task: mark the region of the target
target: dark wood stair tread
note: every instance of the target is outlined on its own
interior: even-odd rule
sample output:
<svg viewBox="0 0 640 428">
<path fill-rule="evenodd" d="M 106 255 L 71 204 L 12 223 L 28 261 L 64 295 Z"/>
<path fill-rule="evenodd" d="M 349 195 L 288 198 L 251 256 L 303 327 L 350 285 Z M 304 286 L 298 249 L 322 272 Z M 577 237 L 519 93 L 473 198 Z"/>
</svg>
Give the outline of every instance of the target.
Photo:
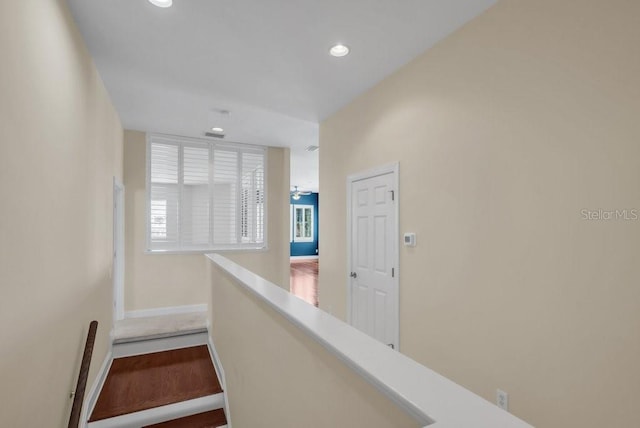
<svg viewBox="0 0 640 428">
<path fill-rule="evenodd" d="M 165 422 L 144 427 L 142 428 L 213 428 L 223 426 L 227 424 L 225 414 L 223 409 L 219 409 L 217 410 L 211 411 L 190 416 Z"/>
<path fill-rule="evenodd" d="M 95 421 L 210 395 L 222 392 L 207 345 L 192 347 L 114 359 L 89 421 Z"/>
</svg>

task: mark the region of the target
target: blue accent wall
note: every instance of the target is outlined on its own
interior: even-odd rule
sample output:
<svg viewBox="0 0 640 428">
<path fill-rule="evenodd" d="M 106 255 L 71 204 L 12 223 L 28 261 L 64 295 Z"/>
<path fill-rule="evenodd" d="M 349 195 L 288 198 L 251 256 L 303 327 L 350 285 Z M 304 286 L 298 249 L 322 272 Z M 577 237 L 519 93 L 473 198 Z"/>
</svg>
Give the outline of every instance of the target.
<svg viewBox="0 0 640 428">
<path fill-rule="evenodd" d="M 308 195 L 301 196 L 299 200 L 290 199 L 290 204 L 295 205 L 314 205 L 314 242 L 304 242 L 298 243 L 290 242 L 290 256 L 305 256 L 318 255 L 319 216 L 319 212 L 318 208 L 319 204 L 319 193 L 312 193 Z M 293 223 L 289 225 L 293 229 L 294 225 Z"/>
</svg>

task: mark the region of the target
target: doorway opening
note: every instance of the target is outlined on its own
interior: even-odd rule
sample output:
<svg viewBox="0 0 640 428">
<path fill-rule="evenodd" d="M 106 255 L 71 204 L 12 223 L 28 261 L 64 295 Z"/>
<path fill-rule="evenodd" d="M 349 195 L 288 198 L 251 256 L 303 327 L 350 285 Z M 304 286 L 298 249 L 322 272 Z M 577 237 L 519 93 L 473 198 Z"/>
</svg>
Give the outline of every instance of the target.
<svg viewBox="0 0 640 428">
<path fill-rule="evenodd" d="M 290 201 L 290 292 L 316 307 L 318 307 L 318 282 L 319 260 L 318 240 L 319 232 L 318 218 L 319 194 L 315 192 L 305 192 L 295 187 L 291 194 Z"/>
</svg>

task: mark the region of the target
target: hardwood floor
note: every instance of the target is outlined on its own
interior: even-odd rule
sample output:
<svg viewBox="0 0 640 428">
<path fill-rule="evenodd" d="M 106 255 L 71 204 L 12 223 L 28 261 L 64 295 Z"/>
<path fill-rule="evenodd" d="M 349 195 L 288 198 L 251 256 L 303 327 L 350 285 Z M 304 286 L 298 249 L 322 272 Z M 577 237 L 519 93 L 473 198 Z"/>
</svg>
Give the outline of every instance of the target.
<svg viewBox="0 0 640 428">
<path fill-rule="evenodd" d="M 198 414 L 157 424 L 147 426 L 142 428 L 211 428 L 223 426 L 227 424 L 227 421 L 223 409 L 220 409 L 212 411 Z"/>
<path fill-rule="evenodd" d="M 210 395 L 222 392 L 207 346 L 199 346 L 114 359 L 90 419 L 90 422 L 183 401 Z"/>
<path fill-rule="evenodd" d="M 318 305 L 318 282 L 319 260 L 292 260 L 290 264 L 290 287 L 291 293 L 301 298 L 307 302 L 317 307 Z"/>
</svg>

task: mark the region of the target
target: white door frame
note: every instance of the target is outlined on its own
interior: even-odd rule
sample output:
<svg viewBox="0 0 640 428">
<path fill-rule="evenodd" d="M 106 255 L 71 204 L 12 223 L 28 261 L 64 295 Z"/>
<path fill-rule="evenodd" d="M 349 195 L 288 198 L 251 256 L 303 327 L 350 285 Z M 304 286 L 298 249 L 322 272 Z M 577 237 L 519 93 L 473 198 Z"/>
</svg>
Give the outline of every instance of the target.
<svg viewBox="0 0 640 428">
<path fill-rule="evenodd" d="M 349 275 L 352 264 L 352 241 L 351 237 L 352 219 L 352 184 L 357 181 L 391 173 L 393 174 L 393 180 L 395 207 L 395 220 L 393 226 L 393 231 L 396 239 L 392 239 L 393 245 L 392 251 L 393 253 L 392 261 L 395 267 L 395 275 L 393 276 L 394 286 L 398 293 L 396 301 L 397 306 L 396 311 L 398 318 L 395 323 L 396 327 L 395 335 L 397 339 L 397 350 L 400 350 L 400 333 L 399 329 L 400 303 L 400 296 L 399 281 L 400 277 L 399 258 L 399 162 L 394 162 L 363 171 L 347 176 L 347 227 L 346 231 L 347 239 L 347 268 L 348 272 L 345 272 L 346 277 L 347 305 L 347 320 L 350 325 L 352 324 L 352 307 L 351 278 Z"/>
<path fill-rule="evenodd" d="M 125 237 L 125 231 L 124 186 L 115 176 L 113 179 L 113 276 L 113 322 L 124 319 L 124 293 L 125 245 L 124 241 Z"/>
</svg>

